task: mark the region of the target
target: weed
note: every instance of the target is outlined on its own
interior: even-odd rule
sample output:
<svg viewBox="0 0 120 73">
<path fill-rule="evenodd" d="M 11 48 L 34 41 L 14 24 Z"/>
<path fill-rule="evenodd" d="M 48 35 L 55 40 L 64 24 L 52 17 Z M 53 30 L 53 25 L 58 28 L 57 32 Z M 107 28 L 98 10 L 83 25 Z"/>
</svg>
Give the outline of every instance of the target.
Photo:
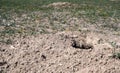
<svg viewBox="0 0 120 73">
<path fill-rule="evenodd" d="M 110 42 L 111 46 L 115 48 L 116 46 L 116 42 Z"/>
<path fill-rule="evenodd" d="M 16 30 L 15 32 L 15 29 L 13 29 L 10 27 L 5 27 L 5 29 L 4 30 L 0 32 L 0 34 L 4 36 L 7 35 L 11 35 L 15 34 Z"/>
<path fill-rule="evenodd" d="M 115 58 L 120 59 L 120 52 L 116 52 L 118 53 L 113 53 L 112 58 Z"/>
<path fill-rule="evenodd" d="M 0 43 L 3 43 L 9 45 L 13 43 L 12 39 L 8 38 L 10 39 L 8 39 L 2 38 L 4 39 L 0 39 Z"/>
<path fill-rule="evenodd" d="M 12 44 L 12 40 L 11 39 L 7 39 L 6 42 L 6 44 Z"/>
</svg>

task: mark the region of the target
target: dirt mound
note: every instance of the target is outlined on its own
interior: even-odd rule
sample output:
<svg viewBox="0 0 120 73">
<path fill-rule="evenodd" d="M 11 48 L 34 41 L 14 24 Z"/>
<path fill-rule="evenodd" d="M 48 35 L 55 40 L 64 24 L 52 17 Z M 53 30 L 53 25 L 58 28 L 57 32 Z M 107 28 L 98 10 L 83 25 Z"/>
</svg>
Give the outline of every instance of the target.
<svg viewBox="0 0 120 73">
<path fill-rule="evenodd" d="M 66 8 L 78 6 L 77 4 L 73 4 L 68 2 L 56 2 L 51 4 L 50 4 L 45 7 L 47 7 L 60 8 L 65 8 L 68 7 Z"/>
<path fill-rule="evenodd" d="M 58 32 L 60 33 L 52 34 L 44 34 L 36 36 L 29 36 L 25 37 L 15 38 L 13 44 L 9 45 L 4 44 L 0 44 L 0 73 L 119 73 L 120 71 L 120 63 L 119 59 L 113 59 L 109 57 L 110 53 L 111 55 L 113 51 L 114 50 L 112 46 L 106 41 L 108 37 L 108 36 L 89 33 L 88 35 L 88 33 L 72 32 Z M 81 45 L 91 44 L 93 48 L 91 50 L 91 47 L 88 48 L 84 47 L 85 48 L 79 46 Z M 72 46 L 72 45 L 74 41 L 76 41 L 75 44 L 80 47 L 77 47 Z M 115 39 L 117 40 L 120 39 L 120 38 Z M 101 38 L 104 36 L 104 39 Z M 102 42 L 99 41 L 102 39 Z"/>
</svg>

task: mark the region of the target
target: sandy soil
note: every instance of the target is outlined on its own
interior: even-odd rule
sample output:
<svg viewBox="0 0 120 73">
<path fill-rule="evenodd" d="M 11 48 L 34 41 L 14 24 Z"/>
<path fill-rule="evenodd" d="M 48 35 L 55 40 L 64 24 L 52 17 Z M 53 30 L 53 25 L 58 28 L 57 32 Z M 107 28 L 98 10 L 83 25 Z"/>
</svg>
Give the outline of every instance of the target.
<svg viewBox="0 0 120 73">
<path fill-rule="evenodd" d="M 17 38 L 14 39 L 14 43 L 12 45 L 8 45 L 2 44 L 0 46 L 0 70 L 1 72 L 14 73 L 119 73 L 120 71 L 120 63 L 119 59 L 115 59 L 111 58 L 113 51 L 114 53 L 114 48 L 111 46 L 109 42 L 114 41 L 119 42 L 120 38 L 120 37 L 114 38 L 117 36 L 99 34 L 91 32 L 87 33 L 83 33 L 79 32 L 75 31 L 77 32 L 59 32 L 55 34 L 47 34 L 35 36 L 29 36 L 25 37 Z M 93 46 L 94 47 L 86 48 L 81 47 L 81 45 L 84 46 L 89 44 Z M 79 44 L 80 44 L 79 47 L 77 47 L 73 46 L 73 41 L 76 41 L 78 45 Z M 120 48 L 116 48 L 119 49 L 120 49 Z"/>
</svg>

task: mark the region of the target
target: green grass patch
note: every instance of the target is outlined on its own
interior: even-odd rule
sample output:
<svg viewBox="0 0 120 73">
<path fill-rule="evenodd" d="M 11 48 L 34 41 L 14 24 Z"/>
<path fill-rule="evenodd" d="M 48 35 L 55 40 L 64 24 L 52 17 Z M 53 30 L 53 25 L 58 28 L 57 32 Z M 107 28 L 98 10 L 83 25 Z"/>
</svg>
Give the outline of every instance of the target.
<svg viewBox="0 0 120 73">
<path fill-rule="evenodd" d="M 104 17 L 115 17 L 120 18 L 120 5 L 119 1 L 102 0 L 101 0 L 61 0 L 61 2 L 66 2 L 75 3 L 79 5 L 79 7 L 75 8 L 67 8 L 64 10 L 68 10 L 74 12 L 74 15 L 79 16 L 92 17 L 92 18 L 96 17 L 95 19 L 99 17 L 97 16 Z M 1 13 L 5 12 L 14 11 L 12 12 L 17 12 L 19 13 L 21 11 L 25 11 L 23 12 L 28 11 L 26 12 L 31 11 L 44 11 L 49 12 L 49 10 L 55 10 L 52 8 L 46 8 L 41 6 L 45 5 L 55 2 L 59 2 L 59 0 L 0 0 L 0 11 Z M 60 9 L 60 11 L 62 11 L 65 9 Z"/>
<path fill-rule="evenodd" d="M 2 19 L 4 19 L 9 22 L 11 20 L 12 20 L 16 19 L 11 17 L 15 14 L 21 17 L 22 15 L 26 14 L 30 14 L 35 11 L 40 11 L 42 13 L 46 13 L 46 16 L 41 16 L 41 17 L 34 14 L 33 13 L 33 18 L 31 15 L 31 19 L 35 19 L 33 21 L 37 19 L 41 19 L 47 17 L 50 19 L 49 17 L 52 17 L 51 14 L 56 11 L 57 12 L 70 12 L 71 17 L 83 18 L 92 23 L 94 23 L 98 21 L 99 19 L 103 19 L 105 20 L 109 18 L 120 19 L 120 5 L 119 1 L 102 0 L 61 0 L 62 3 L 63 2 L 68 2 L 76 4 L 78 4 L 78 7 L 68 7 L 56 9 L 52 7 L 44 7 L 42 6 L 47 5 L 54 2 L 59 2 L 60 0 L 0 0 L 0 21 L 2 21 Z M 34 23 L 30 25 L 25 22 L 26 20 L 27 22 L 27 18 L 23 18 L 24 21 L 22 21 L 19 24 L 15 22 L 10 23 L 10 27 L 6 27 L 6 25 L 9 23 L 1 23 L 0 26 L 1 27 L 5 27 L 4 30 L 0 31 L 0 35 L 12 35 L 18 33 L 22 34 L 27 33 L 32 34 L 36 34 L 37 31 L 39 31 L 39 29 L 36 29 L 37 25 L 34 27 L 30 26 L 33 25 L 34 25 Z M 60 19 L 56 20 L 63 23 L 61 24 L 65 24 L 67 21 L 67 19 L 64 19 L 68 16 L 67 15 L 64 17 L 60 17 Z M 65 28 L 66 27 L 58 26 L 52 26 L 54 30 L 61 28 L 60 30 L 64 30 Z M 47 33 L 47 31 L 43 28 L 41 26 L 41 30 L 40 33 Z M 115 27 L 106 25 L 102 27 L 106 27 L 113 28 L 116 30 L 119 30 Z M 16 28 L 16 24 L 17 25 L 21 26 L 18 28 Z M 53 23 L 53 21 L 51 18 L 51 23 Z M 29 26 L 29 28 L 25 27 L 28 26 Z M 109 20 L 107 23 L 109 24 Z M 21 23 L 24 22 L 23 24 Z M 87 20 L 88 19 L 90 20 Z"/>
<path fill-rule="evenodd" d="M 114 53 L 112 57 L 115 58 L 120 59 L 120 52 L 116 52 L 118 53 Z"/>
</svg>

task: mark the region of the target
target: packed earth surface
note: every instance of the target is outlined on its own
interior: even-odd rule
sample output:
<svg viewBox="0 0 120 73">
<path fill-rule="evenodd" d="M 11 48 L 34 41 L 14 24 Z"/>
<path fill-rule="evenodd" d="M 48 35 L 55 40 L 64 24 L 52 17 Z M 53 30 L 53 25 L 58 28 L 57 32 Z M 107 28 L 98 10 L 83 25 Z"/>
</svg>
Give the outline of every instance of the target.
<svg viewBox="0 0 120 73">
<path fill-rule="evenodd" d="M 49 34 L 34 36 L 29 36 L 25 37 L 17 38 L 14 39 L 14 43 L 11 45 L 7 45 L 1 44 L 0 55 L 0 65 L 1 69 L 4 68 L 2 69 L 8 72 L 6 73 L 119 73 L 120 71 L 120 63 L 119 59 L 115 59 L 111 58 L 113 51 L 114 53 L 114 48 L 108 43 L 112 41 L 118 41 L 119 43 L 120 37 L 115 38 L 117 36 L 113 36 L 109 35 L 107 36 L 102 34 L 98 34 L 90 32 L 85 34 L 86 33 L 74 32 L 59 32 L 55 34 Z M 76 44 L 79 44 L 79 47 L 74 47 L 73 44 L 76 39 Z M 89 46 L 89 45 L 93 46 L 89 48 L 85 48 L 81 46 Z M 118 49 L 119 51 L 120 47 L 116 49 Z M 116 39 L 112 39 L 112 38 L 114 38 Z"/>
<path fill-rule="evenodd" d="M 70 12 L 64 11 L 65 12 L 54 11 L 48 15 L 43 12 L 36 11 L 34 12 L 28 13 L 24 13 L 19 16 L 19 15 L 13 13 L 10 20 L 5 20 L 1 18 L 0 22 L 3 24 L 7 23 L 7 27 L 2 26 L 0 27 L 0 31 L 3 31 L 4 29 L 8 29 L 10 30 L 14 29 L 19 33 L 15 33 L 14 37 L 13 35 L 3 35 L 7 37 L 5 39 L 2 34 L 0 41 L 6 41 L 4 42 L 0 42 L 0 73 L 120 73 L 120 54 L 116 54 L 120 52 L 120 22 L 118 19 L 117 23 L 114 23 L 112 18 L 108 18 L 107 20 L 110 24 L 107 26 L 111 25 L 115 28 L 117 28 L 115 32 L 110 26 L 110 28 L 106 27 L 104 29 L 105 24 L 103 20 L 102 19 L 100 20 L 96 23 L 90 23 L 81 18 L 70 15 Z M 57 3 L 53 3 L 42 7 L 52 7 L 56 9 L 62 8 L 66 7 L 77 6 L 77 4 L 73 4 L 66 2 L 59 2 Z M 14 26 L 13 21 L 17 24 L 19 24 L 14 27 L 13 26 Z M 13 24 L 10 28 L 8 27 Z M 30 16 L 34 16 L 33 18 Z M 20 33 L 21 35 L 17 34 Z"/>
</svg>

